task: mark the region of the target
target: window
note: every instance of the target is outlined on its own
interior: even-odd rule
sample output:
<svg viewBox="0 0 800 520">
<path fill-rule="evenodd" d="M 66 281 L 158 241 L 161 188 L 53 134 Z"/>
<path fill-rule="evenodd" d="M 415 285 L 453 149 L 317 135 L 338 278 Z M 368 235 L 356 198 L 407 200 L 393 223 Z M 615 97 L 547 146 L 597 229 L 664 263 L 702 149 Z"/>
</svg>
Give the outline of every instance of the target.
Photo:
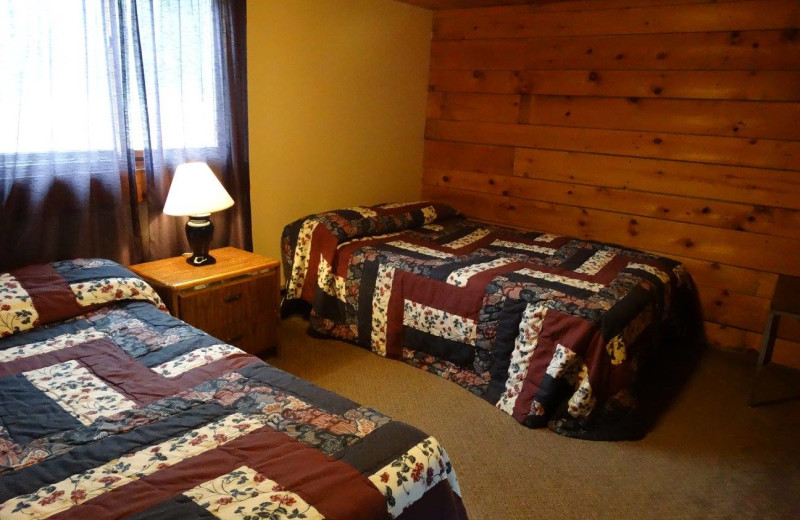
<svg viewBox="0 0 800 520">
<path fill-rule="evenodd" d="M 0 265 L 21 265 L 77 256 L 105 256 L 127 263 L 176 255 L 184 249 L 183 222 L 161 212 L 175 167 L 187 161 L 204 161 L 213 166 L 238 204 L 217 220 L 219 242 L 247 247 L 249 241 L 245 48 L 246 6 L 241 0 L 0 0 L 0 259 Z"/>
<path fill-rule="evenodd" d="M 141 2 L 139 9 L 154 9 L 152 16 L 137 18 L 154 21 L 135 28 L 131 2 L 125 2 L 126 13 L 116 13 L 114 4 L 95 0 L 27 0 L 6 2 L 0 9 L 0 63 L 4 78 L 0 85 L 0 154 L 21 154 L 101 152 L 124 148 L 124 143 L 116 143 L 126 113 L 131 148 L 144 149 L 142 107 L 139 93 L 144 93 L 148 112 L 157 111 L 158 125 L 151 125 L 151 131 L 164 148 L 208 148 L 217 146 L 217 90 L 220 82 L 215 73 L 215 44 L 213 7 L 210 0 L 183 2 Z M 142 59 L 137 75 L 135 58 L 138 54 Z M 134 43 L 141 42 L 141 53 L 134 53 Z"/>
<path fill-rule="evenodd" d="M 142 34 L 142 56 L 145 72 L 144 84 L 149 94 L 147 100 L 148 108 L 159 112 L 161 138 L 163 147 L 168 149 L 185 148 L 209 148 L 217 145 L 217 85 L 221 83 L 215 72 L 214 56 L 218 55 L 215 48 L 214 17 L 211 0 L 188 2 L 160 2 L 146 3 L 143 8 L 154 10 L 150 17 L 154 22 L 152 27 L 140 23 L 139 29 Z M 132 103 L 132 135 L 141 140 L 140 103 Z M 128 69 L 134 71 L 133 36 L 128 36 Z M 131 95 L 136 100 L 140 91 L 136 90 Z M 131 82 L 134 89 L 138 89 L 138 82 Z M 158 70 L 156 74 L 147 74 L 154 68 Z M 158 86 L 154 84 L 154 77 L 158 77 Z M 153 92 L 158 92 L 158 99 L 154 99 Z M 131 13 L 126 13 L 126 18 L 131 19 Z M 141 149 L 135 141 L 134 147 Z M 125 26 L 133 26 L 132 21 Z"/>
</svg>

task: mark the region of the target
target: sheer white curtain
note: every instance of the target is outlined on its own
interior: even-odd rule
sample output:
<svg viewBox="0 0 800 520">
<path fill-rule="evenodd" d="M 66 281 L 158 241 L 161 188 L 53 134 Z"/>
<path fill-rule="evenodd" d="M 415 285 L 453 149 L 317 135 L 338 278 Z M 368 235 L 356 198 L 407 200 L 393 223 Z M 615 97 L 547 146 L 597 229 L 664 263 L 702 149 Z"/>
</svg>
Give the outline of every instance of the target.
<svg viewBox="0 0 800 520">
<path fill-rule="evenodd" d="M 146 236 L 147 250 L 152 257 L 159 258 L 176 254 L 187 249 L 184 230 L 185 220 L 164 215 L 162 210 L 174 170 L 182 162 L 198 160 L 207 161 L 236 201 L 234 208 L 213 215 L 216 231 L 213 247 L 229 243 L 251 249 L 250 237 L 249 180 L 247 160 L 247 122 L 244 32 L 244 1 L 179 0 L 165 1 L 143 0 L 130 4 L 131 25 L 133 29 L 132 53 L 138 78 L 140 106 L 146 119 L 143 134 L 148 197 Z"/>
<path fill-rule="evenodd" d="M 0 0 L 0 184 L 0 266 L 16 265 L 66 256 L 79 256 L 86 250 L 125 261 L 131 258 L 131 242 L 127 238 L 132 220 L 131 206 L 128 201 L 129 140 L 125 118 L 125 86 L 118 73 L 124 56 L 120 46 L 117 5 L 112 1 Z"/>
<path fill-rule="evenodd" d="M 237 203 L 234 209 L 215 215 L 216 243 L 250 247 L 245 58 L 245 1 L 239 0 L 0 0 L 0 204 L 0 268 L 76 256 L 106 256 L 126 263 L 175 255 L 186 249 L 182 219 L 164 216 L 162 210 L 174 168 L 189 159 L 209 162 Z M 135 153 L 144 155 L 146 201 L 140 203 L 136 196 Z"/>
</svg>

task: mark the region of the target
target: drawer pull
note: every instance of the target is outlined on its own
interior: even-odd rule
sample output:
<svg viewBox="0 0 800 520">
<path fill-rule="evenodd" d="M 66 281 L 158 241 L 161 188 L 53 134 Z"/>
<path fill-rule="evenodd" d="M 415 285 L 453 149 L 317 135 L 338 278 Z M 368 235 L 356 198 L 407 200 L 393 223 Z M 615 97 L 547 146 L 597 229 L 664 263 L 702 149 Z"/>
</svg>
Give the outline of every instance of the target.
<svg viewBox="0 0 800 520">
<path fill-rule="evenodd" d="M 230 303 L 238 300 L 242 298 L 242 293 L 239 293 L 229 296 L 224 299 L 225 303 Z"/>
<path fill-rule="evenodd" d="M 233 344 L 241 340 L 244 336 L 243 334 L 239 334 L 225 341 L 225 343 L 232 344 Z"/>
</svg>

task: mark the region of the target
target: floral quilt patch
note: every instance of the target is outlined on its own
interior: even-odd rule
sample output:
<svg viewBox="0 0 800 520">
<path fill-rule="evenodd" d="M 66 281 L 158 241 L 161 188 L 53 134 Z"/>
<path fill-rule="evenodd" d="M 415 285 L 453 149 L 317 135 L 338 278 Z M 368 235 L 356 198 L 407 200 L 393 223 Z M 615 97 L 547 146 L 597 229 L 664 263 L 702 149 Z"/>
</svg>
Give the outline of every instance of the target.
<svg viewBox="0 0 800 520">
<path fill-rule="evenodd" d="M 16 519 L 45 518 L 63 511 L 129 483 L 166 468 L 190 457 L 195 456 L 242 436 L 262 426 L 257 417 L 248 417 L 241 414 L 234 414 L 158 444 L 128 453 L 122 457 L 70 477 L 26 495 L 19 496 L 0 504 L 0 511 L 5 519 Z"/>
<path fill-rule="evenodd" d="M 446 339 L 474 345 L 476 340 L 476 322 L 472 319 L 450 313 L 406 299 L 404 303 L 403 325 Z"/>
<path fill-rule="evenodd" d="M 446 283 L 459 287 L 465 287 L 472 277 L 485 271 L 513 263 L 516 260 L 512 258 L 498 258 L 491 261 L 473 264 L 455 270 L 450 273 L 446 279 Z"/>
<path fill-rule="evenodd" d="M 29 295 L 18 280 L 11 273 L 0 273 L 0 337 L 6 336 L 32 328 L 37 324 L 38 314 Z"/>
<path fill-rule="evenodd" d="M 386 244 L 388 245 L 403 249 L 424 255 L 432 257 L 445 259 L 446 258 L 451 258 L 455 255 L 451 253 L 441 251 L 428 247 L 410 243 L 402 240 L 395 240 Z"/>
<path fill-rule="evenodd" d="M 387 320 L 388 303 L 391 296 L 395 270 L 393 266 L 383 265 L 379 269 L 372 304 L 372 350 L 377 353 L 386 356 Z"/>
<path fill-rule="evenodd" d="M 537 346 L 547 309 L 529 303 L 524 312 L 519 328 L 519 334 L 515 340 L 514 349 L 511 358 L 506 381 L 506 388 L 496 406 L 509 414 L 513 413 L 514 406 L 522 388 L 522 384 L 527 375 L 532 356 Z"/>
<path fill-rule="evenodd" d="M 394 518 L 398 517 L 408 506 L 420 498 L 424 492 L 446 479 L 455 493 L 460 495 L 460 488 L 449 458 L 436 439 L 428 437 L 400 457 L 394 460 L 370 476 L 369 480 L 386 496 L 389 514 Z"/>
<path fill-rule="evenodd" d="M 594 292 L 598 292 L 604 288 L 604 284 L 595 283 L 564 276 L 554 274 L 530 269 L 520 269 L 516 273 L 526 276 L 550 282 L 554 282 Z"/>
<path fill-rule="evenodd" d="M 77 361 L 66 362 L 23 373 L 26 378 L 35 386 L 52 397 L 63 409 L 69 412 L 83 424 L 90 425 L 100 418 L 118 413 L 135 407 L 135 403 L 107 385 L 106 383 L 84 367 Z"/>
<path fill-rule="evenodd" d="M 166 308 L 158 295 L 148 284 L 120 265 L 106 259 L 79 259 L 32 266 L 5 273 L 0 273 L 0 338 L 20 333 L 48 323 L 79 316 L 87 311 L 86 307 L 95 307 L 115 301 L 126 300 L 140 300 L 152 303 L 162 310 Z"/>
<path fill-rule="evenodd" d="M 103 278 L 89 281 L 71 284 L 71 288 L 79 304 L 83 306 L 99 305 L 110 301 L 127 299 L 132 300 L 148 300 L 163 310 L 167 309 L 156 292 L 145 282 L 138 278 Z"/>
<path fill-rule="evenodd" d="M 279 520 L 299 519 L 308 520 L 323 520 L 323 516 L 300 496 L 284 488 L 276 482 L 246 466 L 241 466 L 235 470 L 184 492 L 186 496 L 218 518 L 237 518 L 243 520 L 256 520 L 260 519 Z"/>
<path fill-rule="evenodd" d="M 442 246 L 451 249 L 459 249 L 466 246 L 474 243 L 484 238 L 490 234 L 490 230 L 480 228 L 467 235 L 463 237 L 447 243 Z"/>
<path fill-rule="evenodd" d="M 494 246 L 531 252 L 549 255 L 555 254 L 556 250 L 555 248 L 538 245 L 506 240 L 495 240 L 490 245 Z"/>
<path fill-rule="evenodd" d="M 43 341 L 26 344 L 0 351 L 0 362 L 6 362 L 50 352 L 56 351 L 81 345 L 88 342 L 109 337 L 106 333 L 90 329 L 86 329 L 75 333 L 69 333 L 50 338 Z"/>
<path fill-rule="evenodd" d="M 245 353 L 241 349 L 227 344 L 219 344 L 197 349 L 151 368 L 156 372 L 167 378 L 174 378 L 190 370 L 207 364 L 217 360 L 223 359 L 232 355 Z"/>
</svg>

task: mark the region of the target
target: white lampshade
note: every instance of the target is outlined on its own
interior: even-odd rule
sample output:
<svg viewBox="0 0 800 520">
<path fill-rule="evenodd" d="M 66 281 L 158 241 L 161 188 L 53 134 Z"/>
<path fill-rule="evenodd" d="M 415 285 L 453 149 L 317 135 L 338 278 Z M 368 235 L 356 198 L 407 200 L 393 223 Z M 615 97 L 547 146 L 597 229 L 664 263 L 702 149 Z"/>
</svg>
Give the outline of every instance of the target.
<svg viewBox="0 0 800 520">
<path fill-rule="evenodd" d="M 208 214 L 228 208 L 235 203 L 207 164 L 203 162 L 191 162 L 179 165 L 175 172 L 163 211 L 166 215 L 181 216 L 187 216 Z"/>
</svg>

